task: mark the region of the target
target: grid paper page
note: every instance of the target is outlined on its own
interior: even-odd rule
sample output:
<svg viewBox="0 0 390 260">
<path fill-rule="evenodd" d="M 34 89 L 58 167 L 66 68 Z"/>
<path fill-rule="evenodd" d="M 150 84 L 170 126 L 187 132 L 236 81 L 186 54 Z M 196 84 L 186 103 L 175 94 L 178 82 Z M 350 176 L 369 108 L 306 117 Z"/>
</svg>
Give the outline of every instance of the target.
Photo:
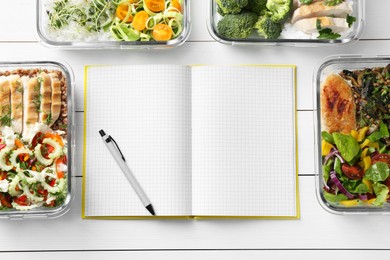
<svg viewBox="0 0 390 260">
<path fill-rule="evenodd" d="M 128 66 L 93 66 L 87 68 L 86 147 L 85 198 L 85 216 L 150 216 L 104 144 L 98 132 L 100 128 L 113 137 L 118 144 L 131 170 L 149 198 L 158 216 L 169 215 L 191 215 L 191 145 L 190 138 L 191 116 L 190 110 L 191 106 L 190 95 L 191 73 L 189 67 L 174 65 L 130 65 Z"/>
<path fill-rule="evenodd" d="M 295 127 L 294 68 L 250 66 L 200 66 L 192 68 L 192 138 L 193 214 L 201 216 L 285 216 L 297 217 L 296 186 Z"/>
</svg>

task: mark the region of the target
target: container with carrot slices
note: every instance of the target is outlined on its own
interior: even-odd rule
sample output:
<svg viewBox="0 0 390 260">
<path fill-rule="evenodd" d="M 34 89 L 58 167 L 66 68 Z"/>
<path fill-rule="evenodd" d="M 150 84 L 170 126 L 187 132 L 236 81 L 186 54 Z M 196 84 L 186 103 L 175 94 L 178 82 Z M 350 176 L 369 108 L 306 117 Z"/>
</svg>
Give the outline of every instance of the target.
<svg viewBox="0 0 390 260">
<path fill-rule="evenodd" d="M 73 133 L 74 126 L 73 121 L 72 75 L 70 67 L 57 62 L 11 62 L 9 63 L 0 63 L 0 211 L 0 217 L 13 219 L 36 218 L 51 218 L 61 216 L 69 210 L 72 195 L 74 178 L 72 178 L 73 166 L 72 150 L 74 146 Z"/>
<path fill-rule="evenodd" d="M 43 43 L 50 46 L 77 48 L 149 48 L 158 48 L 175 47 L 183 43 L 188 38 L 190 30 L 189 0 L 87 0 L 83 1 L 77 0 L 37 0 L 37 32 Z"/>
</svg>

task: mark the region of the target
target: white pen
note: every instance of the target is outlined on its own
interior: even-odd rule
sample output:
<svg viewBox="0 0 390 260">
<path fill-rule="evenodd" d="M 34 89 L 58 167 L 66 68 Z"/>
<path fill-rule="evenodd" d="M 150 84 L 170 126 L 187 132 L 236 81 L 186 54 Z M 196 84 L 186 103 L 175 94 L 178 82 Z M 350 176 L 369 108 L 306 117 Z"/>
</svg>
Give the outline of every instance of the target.
<svg viewBox="0 0 390 260">
<path fill-rule="evenodd" d="M 105 133 L 104 130 L 100 130 L 99 132 L 106 146 L 112 155 L 122 171 L 134 190 L 144 206 L 152 215 L 155 215 L 155 212 L 151 203 L 144 191 L 137 180 L 128 166 L 124 157 L 117 144 L 113 138 Z"/>
</svg>

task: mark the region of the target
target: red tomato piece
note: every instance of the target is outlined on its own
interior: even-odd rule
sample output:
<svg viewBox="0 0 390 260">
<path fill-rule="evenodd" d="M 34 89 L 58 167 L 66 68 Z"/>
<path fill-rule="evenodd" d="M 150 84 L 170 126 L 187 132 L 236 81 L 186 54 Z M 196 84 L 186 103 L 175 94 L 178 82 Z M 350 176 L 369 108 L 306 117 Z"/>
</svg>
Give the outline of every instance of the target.
<svg viewBox="0 0 390 260">
<path fill-rule="evenodd" d="M 372 157 L 372 164 L 375 164 L 377 162 L 383 162 L 389 165 L 390 167 L 390 155 L 388 154 L 377 154 Z"/>
<path fill-rule="evenodd" d="M 351 166 L 348 164 L 344 163 L 343 165 L 342 163 L 342 171 L 349 179 L 356 180 L 362 179 L 364 175 L 364 171 L 361 167 L 357 165 Z"/>
</svg>

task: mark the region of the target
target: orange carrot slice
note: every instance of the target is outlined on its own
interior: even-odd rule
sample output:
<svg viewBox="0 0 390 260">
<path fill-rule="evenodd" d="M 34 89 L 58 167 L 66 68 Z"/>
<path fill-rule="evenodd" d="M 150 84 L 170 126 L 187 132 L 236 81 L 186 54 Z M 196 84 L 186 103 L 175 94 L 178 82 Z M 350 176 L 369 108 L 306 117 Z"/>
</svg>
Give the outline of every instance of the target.
<svg viewBox="0 0 390 260">
<path fill-rule="evenodd" d="M 18 139 L 15 139 L 15 147 L 16 145 L 19 149 L 20 148 L 24 147 L 24 145 L 22 141 Z"/>
</svg>

